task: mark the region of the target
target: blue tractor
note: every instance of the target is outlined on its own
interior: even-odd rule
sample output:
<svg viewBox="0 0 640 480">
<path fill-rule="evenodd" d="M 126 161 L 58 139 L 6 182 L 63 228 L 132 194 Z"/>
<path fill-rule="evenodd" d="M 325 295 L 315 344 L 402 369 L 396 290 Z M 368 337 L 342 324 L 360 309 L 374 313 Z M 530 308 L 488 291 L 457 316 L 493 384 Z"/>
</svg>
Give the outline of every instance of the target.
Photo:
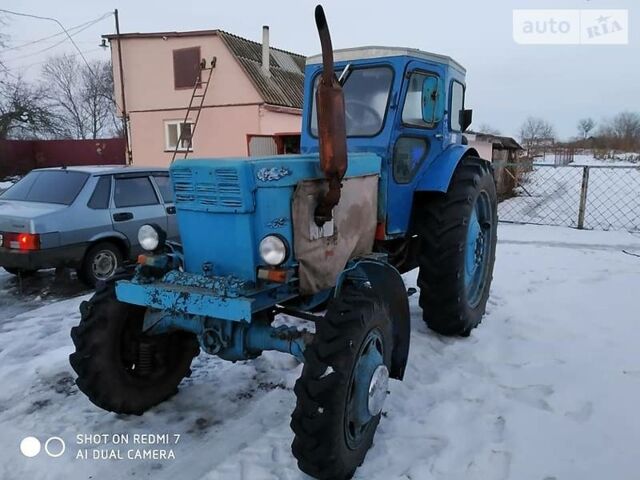
<svg viewBox="0 0 640 480">
<path fill-rule="evenodd" d="M 482 319 L 489 293 L 496 247 L 496 192 L 490 164 L 467 145 L 463 133 L 471 121 L 471 111 L 465 108 L 465 69 L 449 57 L 403 48 L 368 47 L 333 51 L 324 12 L 320 6 L 315 11 L 323 55 L 307 59 L 301 154 L 244 159 L 193 159 L 177 161 L 170 167 L 182 244 L 170 243 L 158 225 L 144 225 L 138 236 L 147 253 L 140 257 L 133 277 L 124 275 L 100 286 L 92 299 L 81 305 L 81 321 L 71 332 L 76 351 L 69 356 L 79 387 L 97 406 L 112 412 L 140 414 L 175 394 L 182 379 L 190 374 L 191 361 L 201 351 L 231 361 L 251 359 L 268 350 L 287 352 L 305 363 L 294 390 L 298 401 L 290 423 L 295 434 L 292 449 L 302 471 L 319 479 L 349 479 L 365 458 L 380 419 L 390 377 L 402 381 L 409 351 L 410 323 L 408 293 L 400 274 L 419 267 L 420 304 L 427 326 L 440 334 L 466 336 Z M 279 313 L 315 322 L 315 332 L 272 324 Z"/>
</svg>

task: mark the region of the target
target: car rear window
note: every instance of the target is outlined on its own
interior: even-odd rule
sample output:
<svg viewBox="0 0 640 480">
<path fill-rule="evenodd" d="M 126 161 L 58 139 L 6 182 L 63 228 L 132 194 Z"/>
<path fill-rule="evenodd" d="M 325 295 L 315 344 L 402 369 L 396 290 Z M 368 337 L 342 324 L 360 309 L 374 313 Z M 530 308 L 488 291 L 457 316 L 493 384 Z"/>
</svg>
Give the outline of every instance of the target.
<svg viewBox="0 0 640 480">
<path fill-rule="evenodd" d="M 44 171 L 35 171 L 31 172 L 0 196 L 4 200 L 14 200 L 32 202 L 61 204 L 66 205 L 71 205 L 82 189 L 90 174 L 82 172 L 62 170 L 46 170 Z"/>
<path fill-rule="evenodd" d="M 88 207 L 92 209 L 107 209 L 109 206 L 109 201 L 111 190 L 111 176 L 103 176 L 99 178 L 91 198 L 88 203 Z"/>
</svg>

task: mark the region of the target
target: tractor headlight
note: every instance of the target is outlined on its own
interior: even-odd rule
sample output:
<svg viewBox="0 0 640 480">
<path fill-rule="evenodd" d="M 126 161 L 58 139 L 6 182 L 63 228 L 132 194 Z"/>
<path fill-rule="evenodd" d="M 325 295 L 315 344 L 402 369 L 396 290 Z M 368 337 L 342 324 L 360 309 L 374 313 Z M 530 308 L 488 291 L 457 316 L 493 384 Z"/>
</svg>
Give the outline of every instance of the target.
<svg viewBox="0 0 640 480">
<path fill-rule="evenodd" d="M 263 261 L 269 265 L 274 266 L 282 264 L 287 258 L 288 253 L 286 244 L 284 240 L 278 236 L 274 235 L 268 235 L 261 240 L 259 247 L 259 252 Z"/>
<path fill-rule="evenodd" d="M 146 224 L 139 228 L 138 235 L 138 239 L 139 243 L 144 250 L 151 251 L 155 250 L 165 242 L 166 234 L 159 227 L 152 225 Z"/>
</svg>

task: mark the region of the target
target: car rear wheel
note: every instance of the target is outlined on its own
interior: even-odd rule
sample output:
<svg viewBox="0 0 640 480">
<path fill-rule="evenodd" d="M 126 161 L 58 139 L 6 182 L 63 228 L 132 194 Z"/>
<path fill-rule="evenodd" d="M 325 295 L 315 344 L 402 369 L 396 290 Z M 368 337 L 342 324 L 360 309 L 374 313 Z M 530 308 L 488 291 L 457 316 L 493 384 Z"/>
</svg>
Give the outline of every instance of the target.
<svg viewBox="0 0 640 480">
<path fill-rule="evenodd" d="M 102 242 L 91 247 L 86 254 L 81 267 L 78 271 L 78 275 L 81 280 L 89 286 L 94 287 L 100 281 L 106 281 L 112 278 L 118 269 L 122 266 L 123 260 L 122 253 L 118 247 L 110 242 Z"/>
</svg>

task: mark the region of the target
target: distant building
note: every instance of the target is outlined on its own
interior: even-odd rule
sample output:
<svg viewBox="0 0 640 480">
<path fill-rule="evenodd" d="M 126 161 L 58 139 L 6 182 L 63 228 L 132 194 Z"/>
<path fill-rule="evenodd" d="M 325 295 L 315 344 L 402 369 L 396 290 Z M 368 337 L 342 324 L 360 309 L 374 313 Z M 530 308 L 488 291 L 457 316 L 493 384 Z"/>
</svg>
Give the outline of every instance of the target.
<svg viewBox="0 0 640 480">
<path fill-rule="evenodd" d="M 489 134 L 470 132 L 464 133 L 469 145 L 475 148 L 481 157 L 492 162 L 497 191 L 499 197 L 504 198 L 512 195 L 514 189 L 520 180 L 522 175 L 530 169 L 530 163 L 521 155 L 524 149 L 516 140 L 511 137 Z"/>
<path fill-rule="evenodd" d="M 289 150 L 295 149 L 301 126 L 305 56 L 270 47 L 268 26 L 263 28 L 263 44 L 245 39 L 220 30 L 180 32 L 128 33 L 120 35 L 121 41 L 125 99 L 129 121 L 130 142 L 134 164 L 163 166 L 169 163 L 182 129 L 191 129 L 195 115 L 191 115 L 185 126 L 184 120 L 202 59 L 210 62 L 214 56 L 218 60 L 203 105 L 189 157 L 247 156 L 250 137 L 259 139 L 277 135 L 280 145 L 287 145 Z M 115 97 L 121 111 L 121 92 L 116 35 L 104 35 L 110 41 L 114 76 Z M 188 148 L 188 141 L 178 147 L 183 152 Z"/>
</svg>

